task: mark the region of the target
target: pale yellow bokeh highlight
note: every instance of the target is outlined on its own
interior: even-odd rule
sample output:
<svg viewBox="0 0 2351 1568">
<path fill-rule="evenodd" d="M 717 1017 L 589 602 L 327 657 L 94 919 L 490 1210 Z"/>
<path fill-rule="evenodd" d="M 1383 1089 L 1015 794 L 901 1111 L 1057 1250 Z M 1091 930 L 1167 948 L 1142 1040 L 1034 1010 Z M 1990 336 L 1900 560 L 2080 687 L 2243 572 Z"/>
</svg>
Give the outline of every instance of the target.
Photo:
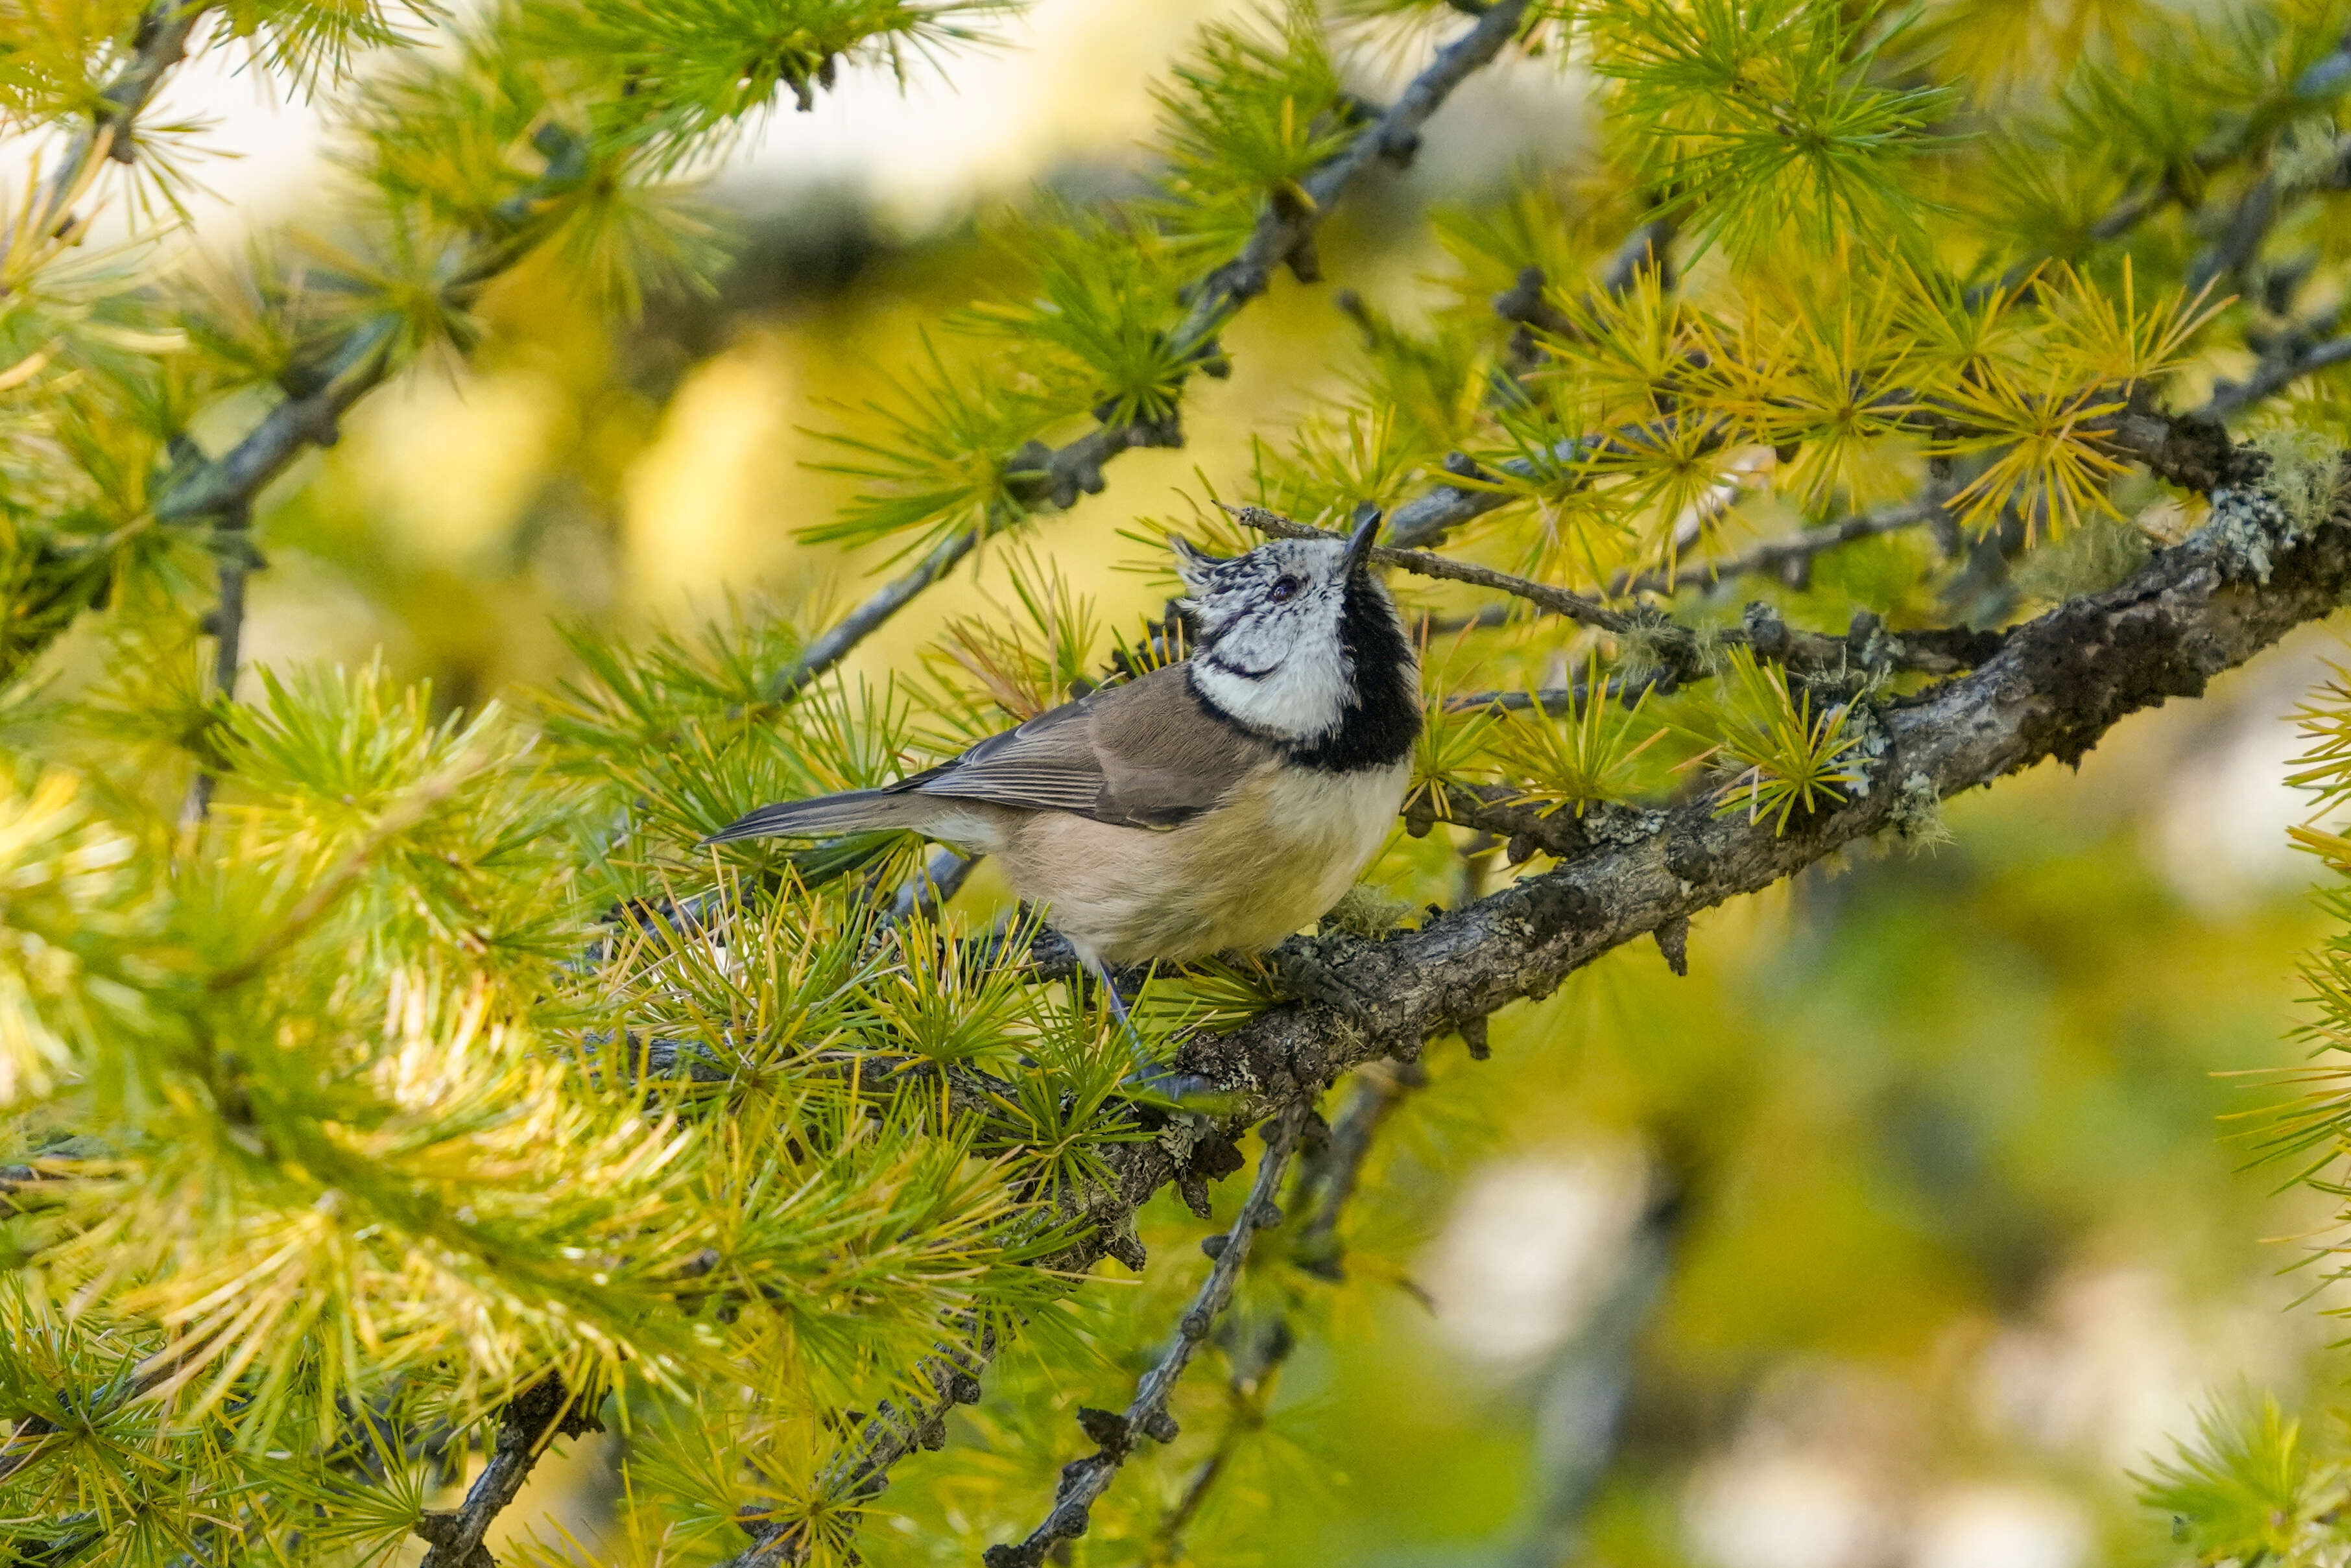
<svg viewBox="0 0 2351 1568">
<path fill-rule="evenodd" d="M 760 561 L 755 536 L 780 534 L 797 519 L 781 515 L 778 488 L 767 476 L 779 444 L 799 441 L 782 415 L 794 400 L 794 363 L 785 355 L 737 350 L 713 358 L 693 370 L 666 409 L 653 440 L 631 468 L 623 486 L 626 595 L 632 605 L 665 607 L 683 593 L 743 581 L 745 561 Z"/>
<path fill-rule="evenodd" d="M 384 390 L 366 411 L 367 440 L 351 445 L 358 483 L 384 510 L 402 549 L 432 565 L 459 569 L 499 540 L 538 490 L 557 445 L 559 423 L 569 418 L 569 402 L 559 388 L 528 370 L 451 377 L 427 370 Z"/>
</svg>

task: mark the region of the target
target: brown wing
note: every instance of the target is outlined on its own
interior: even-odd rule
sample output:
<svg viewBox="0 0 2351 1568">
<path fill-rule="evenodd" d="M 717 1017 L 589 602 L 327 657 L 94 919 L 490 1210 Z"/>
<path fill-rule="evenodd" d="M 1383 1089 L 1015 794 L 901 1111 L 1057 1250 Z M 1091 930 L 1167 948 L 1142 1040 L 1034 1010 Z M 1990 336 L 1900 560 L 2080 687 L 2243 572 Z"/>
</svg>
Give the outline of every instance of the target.
<svg viewBox="0 0 2351 1568">
<path fill-rule="evenodd" d="M 1030 810 L 1068 811 L 1115 825 L 1168 829 L 1217 804 L 1247 774 L 1273 757 L 1274 748 L 1207 713 L 1191 694 L 1186 672 L 1178 664 L 1152 672 L 1139 680 L 1101 690 L 1039 716 L 1010 731 L 991 737 L 948 762 L 890 788 L 930 796 L 971 799 Z"/>
</svg>

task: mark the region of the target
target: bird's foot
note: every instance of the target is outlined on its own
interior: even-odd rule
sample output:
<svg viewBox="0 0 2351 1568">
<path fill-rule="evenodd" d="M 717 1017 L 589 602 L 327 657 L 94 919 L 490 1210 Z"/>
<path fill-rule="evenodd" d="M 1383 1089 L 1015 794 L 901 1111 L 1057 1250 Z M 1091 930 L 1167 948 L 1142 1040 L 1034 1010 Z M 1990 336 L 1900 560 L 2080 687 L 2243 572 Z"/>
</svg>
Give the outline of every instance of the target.
<svg viewBox="0 0 2351 1568">
<path fill-rule="evenodd" d="M 1183 1072 L 1155 1061 L 1131 1013 L 1129 1002 L 1114 973 L 1095 960 L 1087 966 L 1102 988 L 1133 1059 L 1135 1070 L 1121 1082 L 1132 1099 L 1180 1111 L 1195 1112 L 1217 1109 L 1228 1096 L 1213 1082 L 1196 1074 Z"/>
<path fill-rule="evenodd" d="M 1263 960 L 1292 998 L 1330 1006 L 1358 1024 L 1368 1025 L 1374 1020 L 1359 994 L 1301 943 L 1293 942 L 1265 955 Z"/>
<path fill-rule="evenodd" d="M 1232 1097 L 1230 1092 L 1204 1076 L 1179 1071 L 1169 1065 L 1138 1061 L 1135 1071 L 1121 1082 L 1130 1099 L 1185 1113 L 1209 1113 L 1223 1109 Z"/>
</svg>

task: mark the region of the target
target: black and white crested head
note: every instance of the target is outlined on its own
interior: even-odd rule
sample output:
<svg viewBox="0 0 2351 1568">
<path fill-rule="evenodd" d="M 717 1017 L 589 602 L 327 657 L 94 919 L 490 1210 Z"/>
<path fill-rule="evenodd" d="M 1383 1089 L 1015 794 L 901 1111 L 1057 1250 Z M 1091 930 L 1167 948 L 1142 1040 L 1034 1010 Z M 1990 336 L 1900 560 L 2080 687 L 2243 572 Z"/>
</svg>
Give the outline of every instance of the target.
<svg viewBox="0 0 2351 1568">
<path fill-rule="evenodd" d="M 1416 658 L 1391 599 L 1367 569 L 1368 549 L 1379 522 L 1375 515 L 1363 522 L 1350 539 L 1274 539 L 1232 559 L 1208 556 L 1179 537 L 1173 539 L 1196 641 L 1190 669 L 1194 692 L 1213 713 L 1287 745 L 1301 765 L 1339 771 L 1393 765 L 1409 755 L 1422 720 Z"/>
</svg>

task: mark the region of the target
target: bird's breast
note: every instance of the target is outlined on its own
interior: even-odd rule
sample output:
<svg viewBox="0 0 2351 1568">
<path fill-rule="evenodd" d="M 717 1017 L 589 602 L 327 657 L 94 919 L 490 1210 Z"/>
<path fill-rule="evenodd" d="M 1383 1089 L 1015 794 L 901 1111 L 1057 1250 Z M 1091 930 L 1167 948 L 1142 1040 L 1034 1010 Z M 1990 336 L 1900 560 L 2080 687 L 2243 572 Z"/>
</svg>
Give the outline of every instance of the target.
<svg viewBox="0 0 2351 1568">
<path fill-rule="evenodd" d="M 1076 944 L 1115 965 L 1189 960 L 1224 950 L 1261 951 L 1325 913 L 1343 895 L 1386 840 L 1409 780 L 1409 762 L 1339 773 L 1268 765 L 1246 778 L 1222 803 L 1171 830 L 1155 831 L 1113 827 L 1067 814 L 1044 814 L 1023 824 L 1019 841 L 1008 855 L 1008 871 L 1023 896 L 1050 904 L 1052 922 Z"/>
</svg>

